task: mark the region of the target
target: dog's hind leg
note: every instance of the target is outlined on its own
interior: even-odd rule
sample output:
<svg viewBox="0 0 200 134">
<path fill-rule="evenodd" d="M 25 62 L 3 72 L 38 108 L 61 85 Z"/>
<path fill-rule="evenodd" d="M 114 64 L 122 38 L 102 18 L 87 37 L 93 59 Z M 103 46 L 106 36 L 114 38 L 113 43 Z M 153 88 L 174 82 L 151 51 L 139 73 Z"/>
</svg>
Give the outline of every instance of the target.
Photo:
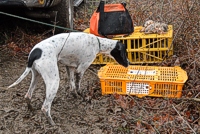
<svg viewBox="0 0 200 134">
<path fill-rule="evenodd" d="M 37 84 L 39 78 L 39 74 L 33 67 L 31 71 L 32 73 L 32 78 L 30 86 L 27 93 L 26 92 L 25 98 L 29 109 L 32 111 L 33 109 L 30 103 L 31 102 L 32 94 Z"/>
<path fill-rule="evenodd" d="M 74 76 L 75 68 L 73 67 L 66 66 L 67 73 L 68 75 L 68 79 L 67 77 L 69 84 L 71 92 L 72 91 L 76 88 L 75 85 L 74 80 Z"/>
<path fill-rule="evenodd" d="M 50 61 L 46 61 L 45 68 L 43 65 L 43 67 L 41 66 L 37 68 L 38 72 L 42 72 L 40 73 L 42 77 L 44 80 L 46 87 L 46 95 L 45 100 L 43 104 L 42 109 L 41 109 L 46 116 L 48 120 L 51 125 L 55 125 L 54 121 L 53 121 L 51 116 L 50 113 L 52 102 L 55 97 L 59 87 L 59 83 L 60 79 L 59 76 L 59 72 L 57 64 L 57 60 L 56 62 Z"/>
</svg>

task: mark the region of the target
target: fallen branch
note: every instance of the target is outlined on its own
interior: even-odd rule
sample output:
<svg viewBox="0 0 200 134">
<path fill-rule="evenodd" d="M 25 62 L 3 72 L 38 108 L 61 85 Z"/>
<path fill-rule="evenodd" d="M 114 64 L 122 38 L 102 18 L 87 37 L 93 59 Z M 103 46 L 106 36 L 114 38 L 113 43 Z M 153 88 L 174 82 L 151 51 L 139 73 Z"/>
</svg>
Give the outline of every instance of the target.
<svg viewBox="0 0 200 134">
<path fill-rule="evenodd" d="M 6 87 L 0 87 L 0 90 L 4 89 L 2 90 L 8 90 L 8 88 Z"/>
<path fill-rule="evenodd" d="M 90 69 L 86 69 L 93 74 L 98 77 L 98 74 Z"/>
<path fill-rule="evenodd" d="M 194 131 L 186 120 L 183 119 L 185 118 L 183 118 L 173 104 L 172 106 L 177 113 L 181 118 L 188 126 L 193 132 L 195 134 L 197 133 Z"/>
<path fill-rule="evenodd" d="M 184 100 L 195 101 L 200 102 L 200 99 L 198 98 L 179 98 L 176 100 Z"/>
</svg>

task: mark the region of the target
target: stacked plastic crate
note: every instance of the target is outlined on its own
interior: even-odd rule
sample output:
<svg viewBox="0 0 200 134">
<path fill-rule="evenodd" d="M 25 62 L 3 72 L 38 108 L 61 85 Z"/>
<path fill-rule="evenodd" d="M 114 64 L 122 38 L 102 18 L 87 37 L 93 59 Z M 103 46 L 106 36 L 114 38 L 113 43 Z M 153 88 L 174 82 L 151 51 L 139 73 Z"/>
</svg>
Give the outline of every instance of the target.
<svg viewBox="0 0 200 134">
<path fill-rule="evenodd" d="M 127 51 L 127 55 L 129 60 L 131 64 L 151 63 L 159 63 L 163 60 L 165 60 L 165 58 L 173 55 L 173 47 L 172 43 L 173 35 L 173 29 L 172 25 L 169 25 L 168 28 L 168 32 L 164 34 L 145 34 L 142 32 L 139 31 L 143 28 L 141 27 L 134 27 L 134 31 L 131 35 L 124 37 L 116 37 L 112 39 L 118 40 L 124 43 L 126 47 Z M 93 64 L 101 64 L 114 63 L 116 62 L 112 59 L 108 57 L 101 54 L 99 54 L 94 61 Z M 84 32 L 89 33 L 89 28 L 84 31 Z"/>
</svg>

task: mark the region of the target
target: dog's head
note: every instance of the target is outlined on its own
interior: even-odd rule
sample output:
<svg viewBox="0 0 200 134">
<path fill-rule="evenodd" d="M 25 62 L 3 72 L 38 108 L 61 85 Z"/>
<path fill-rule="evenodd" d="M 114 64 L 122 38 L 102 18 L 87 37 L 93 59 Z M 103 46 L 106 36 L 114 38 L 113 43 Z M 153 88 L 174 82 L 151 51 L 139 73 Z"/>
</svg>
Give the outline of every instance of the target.
<svg viewBox="0 0 200 134">
<path fill-rule="evenodd" d="M 113 58 L 121 65 L 125 66 L 123 67 L 128 67 L 129 63 L 128 59 L 127 58 L 125 45 L 122 43 L 118 41 L 115 47 L 110 53 Z"/>
</svg>

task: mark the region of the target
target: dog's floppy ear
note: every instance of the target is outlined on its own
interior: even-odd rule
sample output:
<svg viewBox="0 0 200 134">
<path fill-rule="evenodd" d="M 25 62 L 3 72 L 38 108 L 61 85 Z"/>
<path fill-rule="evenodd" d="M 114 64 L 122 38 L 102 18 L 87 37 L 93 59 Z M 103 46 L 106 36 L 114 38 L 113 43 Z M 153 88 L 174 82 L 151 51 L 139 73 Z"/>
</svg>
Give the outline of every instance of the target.
<svg viewBox="0 0 200 134">
<path fill-rule="evenodd" d="M 126 50 L 125 45 L 118 41 L 116 45 L 116 47 L 120 52 L 120 54 L 123 58 L 124 60 L 126 57 Z"/>
<path fill-rule="evenodd" d="M 116 45 L 116 47 L 118 50 L 122 50 L 122 43 L 118 41 Z"/>
<path fill-rule="evenodd" d="M 111 55 L 117 62 L 125 67 L 127 67 L 129 64 L 126 54 L 126 49 L 124 44 L 118 41 L 116 44 L 115 48 L 110 52 Z"/>
</svg>

